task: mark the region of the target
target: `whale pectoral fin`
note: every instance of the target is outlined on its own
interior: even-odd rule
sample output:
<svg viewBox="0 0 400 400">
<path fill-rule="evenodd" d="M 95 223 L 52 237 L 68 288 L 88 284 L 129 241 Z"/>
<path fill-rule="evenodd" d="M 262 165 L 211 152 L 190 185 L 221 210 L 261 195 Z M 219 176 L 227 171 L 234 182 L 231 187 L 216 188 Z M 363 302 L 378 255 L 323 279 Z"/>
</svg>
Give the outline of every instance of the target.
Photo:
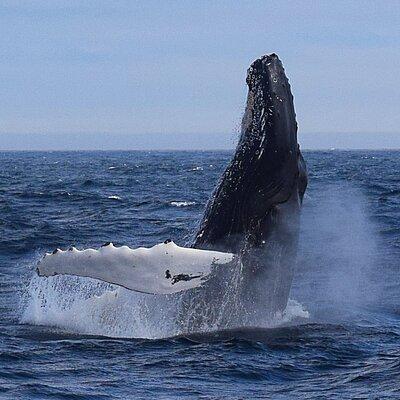
<svg viewBox="0 0 400 400">
<path fill-rule="evenodd" d="M 53 253 L 47 253 L 43 259 L 38 263 L 37 272 L 39 276 L 48 277 L 58 275 L 71 275 L 91 278 L 118 285 L 134 291 L 155 294 L 168 294 L 191 289 L 200 286 L 208 277 L 214 268 L 231 262 L 234 258 L 233 254 L 179 247 L 174 242 L 170 241 L 148 248 L 131 249 L 127 246 L 115 247 L 109 243 L 98 250 L 90 249 L 80 251 L 74 248 L 67 251 L 59 250 Z"/>
</svg>

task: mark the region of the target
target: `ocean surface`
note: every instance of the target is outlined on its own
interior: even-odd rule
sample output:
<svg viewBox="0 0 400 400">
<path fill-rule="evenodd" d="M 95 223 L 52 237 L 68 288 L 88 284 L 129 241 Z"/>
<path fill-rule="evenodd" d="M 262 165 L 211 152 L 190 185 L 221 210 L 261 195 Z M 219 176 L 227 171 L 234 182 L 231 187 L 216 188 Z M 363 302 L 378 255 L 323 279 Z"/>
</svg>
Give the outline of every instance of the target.
<svg viewBox="0 0 400 400">
<path fill-rule="evenodd" d="M 212 327 L 194 335 L 182 335 L 170 317 L 174 303 L 156 296 L 140 294 L 88 279 L 70 277 L 40 278 L 35 275 L 36 264 L 45 252 L 74 245 L 79 248 L 98 247 L 105 242 L 134 247 L 141 245 L 151 246 L 171 237 L 179 245 L 189 244 L 215 183 L 232 155 L 228 152 L 0 152 L 0 397 L 7 399 L 315 399 L 394 399 L 400 397 L 400 151 L 321 151 L 304 153 L 309 172 L 309 185 L 303 208 L 299 256 L 289 303 L 285 312 L 262 326 L 213 331 Z"/>
</svg>

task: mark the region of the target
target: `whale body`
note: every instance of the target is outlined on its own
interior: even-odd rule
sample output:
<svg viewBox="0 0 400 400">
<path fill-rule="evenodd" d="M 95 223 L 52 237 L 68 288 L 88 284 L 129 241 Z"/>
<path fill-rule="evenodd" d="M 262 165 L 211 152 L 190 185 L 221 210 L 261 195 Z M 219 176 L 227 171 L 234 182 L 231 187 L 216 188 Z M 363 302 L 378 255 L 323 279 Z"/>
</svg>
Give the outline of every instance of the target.
<svg viewBox="0 0 400 400">
<path fill-rule="evenodd" d="M 307 185 L 307 170 L 297 139 L 297 125 L 292 93 L 281 62 L 276 54 L 263 56 L 252 63 L 247 72 L 248 97 L 242 124 L 241 135 L 234 156 L 222 176 L 207 206 L 192 247 L 203 249 L 209 249 L 238 254 L 241 260 L 239 277 L 231 281 L 225 276 L 226 288 L 235 285 L 235 293 L 228 301 L 233 308 L 224 310 L 225 315 L 237 312 L 242 315 L 235 322 L 254 325 L 267 315 L 283 312 L 287 304 L 295 265 L 299 234 L 299 218 L 302 201 Z M 214 291 L 211 285 L 209 292 L 200 296 L 219 299 L 222 288 L 217 281 Z M 189 298 L 186 308 L 194 307 L 194 301 Z"/>
</svg>

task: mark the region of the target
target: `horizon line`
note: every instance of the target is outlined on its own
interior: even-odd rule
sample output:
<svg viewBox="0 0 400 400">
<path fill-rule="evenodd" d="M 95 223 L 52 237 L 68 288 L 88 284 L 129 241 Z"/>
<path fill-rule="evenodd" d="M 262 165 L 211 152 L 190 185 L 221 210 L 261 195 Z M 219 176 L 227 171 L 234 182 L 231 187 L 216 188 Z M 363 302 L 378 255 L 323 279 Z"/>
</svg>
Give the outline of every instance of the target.
<svg viewBox="0 0 400 400">
<path fill-rule="evenodd" d="M 33 153 L 46 152 L 60 152 L 58 153 L 67 152 L 156 152 L 225 152 L 232 152 L 236 147 L 231 148 L 226 148 L 204 149 L 199 148 L 177 149 L 172 148 L 158 149 L 110 149 L 101 149 L 97 148 L 89 149 L 23 149 L 0 149 L 0 153 L 25 152 Z M 364 148 L 351 148 L 347 147 L 339 148 L 341 147 L 330 148 L 301 148 L 301 150 L 305 152 L 324 151 L 394 151 L 400 151 L 400 147 Z"/>
<path fill-rule="evenodd" d="M 223 151 L 231 151 L 236 148 L 241 134 L 237 131 L 227 131 L 223 133 L 210 132 L 196 133 L 141 133 L 132 134 L 126 133 L 114 134 L 105 132 L 80 134 L 76 133 L 67 134 L 63 133 L 55 133 L 51 134 L 43 133 L 8 134 L 0 133 L 0 151 L 7 151 Z M 400 132 L 359 132 L 344 132 L 329 133 L 301 132 L 297 135 L 301 148 L 307 151 L 341 150 L 393 150 L 400 149 Z"/>
</svg>

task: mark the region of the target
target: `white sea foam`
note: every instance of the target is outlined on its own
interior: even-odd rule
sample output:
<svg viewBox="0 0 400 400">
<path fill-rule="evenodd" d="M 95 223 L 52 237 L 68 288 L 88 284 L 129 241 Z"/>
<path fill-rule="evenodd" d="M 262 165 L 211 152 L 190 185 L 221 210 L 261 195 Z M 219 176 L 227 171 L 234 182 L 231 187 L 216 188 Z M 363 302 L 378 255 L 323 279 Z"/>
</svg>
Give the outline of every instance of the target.
<svg viewBox="0 0 400 400">
<path fill-rule="evenodd" d="M 302 320 L 310 318 L 310 314 L 302 304 L 295 300 L 289 299 L 285 310 L 281 313 L 277 313 L 274 317 L 270 322 L 268 327 L 277 327 L 284 324 L 289 324 L 295 320 L 302 319 Z"/>
<path fill-rule="evenodd" d="M 173 201 L 169 204 L 176 207 L 185 207 L 193 205 L 197 204 L 196 203 L 192 201 Z"/>
</svg>

